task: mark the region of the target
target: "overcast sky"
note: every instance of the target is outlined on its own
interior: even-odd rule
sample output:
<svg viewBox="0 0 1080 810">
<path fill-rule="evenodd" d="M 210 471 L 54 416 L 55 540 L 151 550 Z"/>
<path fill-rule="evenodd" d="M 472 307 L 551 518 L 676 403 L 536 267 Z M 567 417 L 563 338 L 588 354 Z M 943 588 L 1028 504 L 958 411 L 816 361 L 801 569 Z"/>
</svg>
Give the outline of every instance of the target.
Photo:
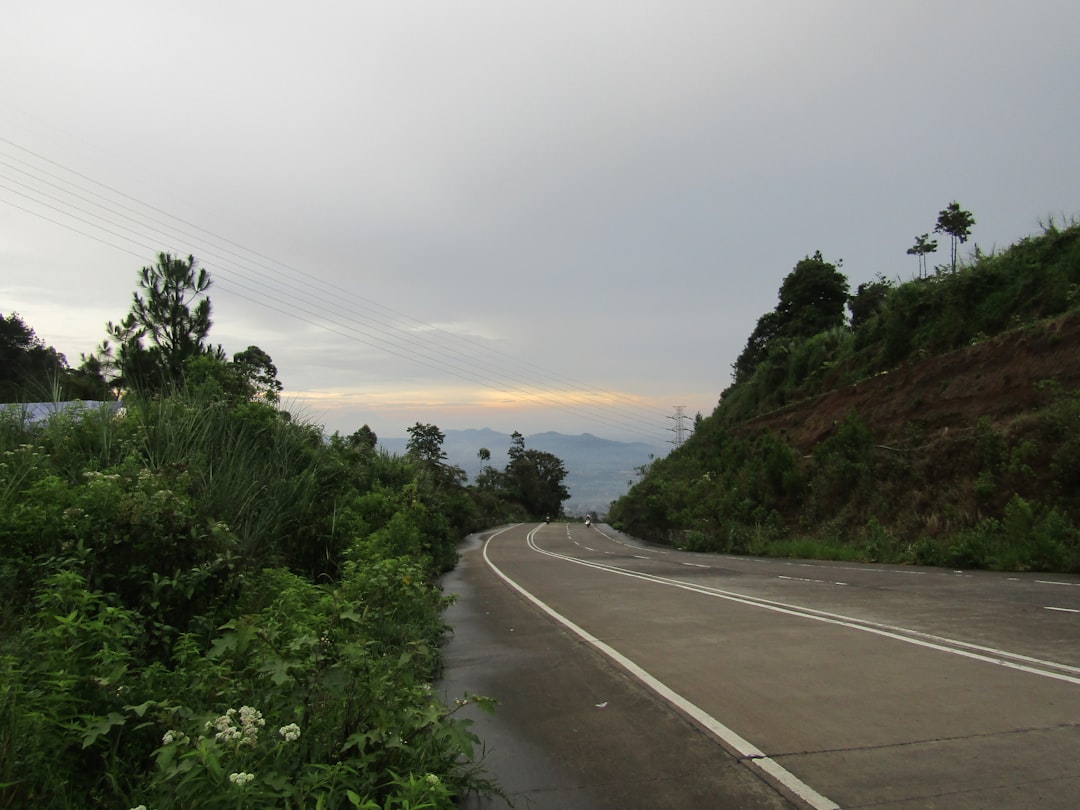
<svg viewBox="0 0 1080 810">
<path fill-rule="evenodd" d="M 550 430 L 660 443 L 672 438 L 674 406 L 709 415 L 758 317 L 776 307 L 779 286 L 798 260 L 817 250 L 842 264 L 852 288 L 879 275 L 906 281 L 918 268 L 906 251 L 953 199 L 975 215 L 971 246 L 997 250 L 1039 230 L 1040 220 L 1080 214 L 1080 4 L 1072 0 L 807 0 L 740 2 L 661 0 L 350 2 L 110 2 L 6 0 L 0 32 L 0 314 L 16 312 L 74 365 L 104 339 L 104 323 L 125 315 L 141 269 L 161 250 L 194 255 L 214 278 L 212 340 L 231 354 L 255 343 L 277 362 L 288 408 L 343 434 L 367 424 L 380 436 L 401 436 L 417 420 L 447 429 Z"/>
</svg>

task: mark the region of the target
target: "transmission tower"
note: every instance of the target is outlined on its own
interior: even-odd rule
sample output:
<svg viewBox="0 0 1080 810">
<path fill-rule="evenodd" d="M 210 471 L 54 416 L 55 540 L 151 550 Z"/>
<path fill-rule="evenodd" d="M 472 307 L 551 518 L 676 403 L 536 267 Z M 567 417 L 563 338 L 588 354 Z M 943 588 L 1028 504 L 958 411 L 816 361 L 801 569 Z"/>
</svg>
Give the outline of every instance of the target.
<svg viewBox="0 0 1080 810">
<path fill-rule="evenodd" d="M 676 448 L 682 445 L 691 430 L 686 424 L 688 418 L 684 412 L 685 406 L 673 406 L 675 411 L 675 415 L 666 417 L 674 421 L 674 426 L 668 429 L 674 432 L 675 436 L 671 442 Z"/>
</svg>

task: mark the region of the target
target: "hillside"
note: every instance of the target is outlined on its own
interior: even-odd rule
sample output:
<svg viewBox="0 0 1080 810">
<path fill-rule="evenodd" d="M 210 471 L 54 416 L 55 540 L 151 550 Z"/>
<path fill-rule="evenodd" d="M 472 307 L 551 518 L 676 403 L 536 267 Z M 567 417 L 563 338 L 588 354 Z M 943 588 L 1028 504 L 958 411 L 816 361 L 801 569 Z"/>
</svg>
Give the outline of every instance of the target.
<svg viewBox="0 0 1080 810">
<path fill-rule="evenodd" d="M 740 428 L 745 431 L 770 430 L 806 454 L 833 433 L 847 414 L 854 410 L 878 443 L 907 449 L 913 434 L 933 441 L 945 442 L 959 431 L 972 431 L 982 418 L 1005 429 L 1019 417 L 1036 412 L 1047 404 L 1048 394 L 1039 387 L 1052 380 L 1059 391 L 1071 392 L 1080 389 L 1080 313 L 1074 312 L 937 356 L 907 363 L 898 368 L 749 419 Z"/>
<path fill-rule="evenodd" d="M 822 332 L 797 331 L 808 320 L 795 305 L 763 315 L 740 360 L 736 381 L 686 444 L 657 463 L 611 508 L 611 522 L 627 532 L 653 541 L 703 550 L 1024 570 L 1080 570 L 1080 225 L 1025 238 L 999 255 L 977 257 L 960 269 L 895 285 L 881 278 L 846 299 L 853 317 Z M 818 257 L 798 264 L 785 285 L 811 264 L 835 285 L 845 281 Z M 807 295 L 803 307 L 822 299 Z"/>
</svg>

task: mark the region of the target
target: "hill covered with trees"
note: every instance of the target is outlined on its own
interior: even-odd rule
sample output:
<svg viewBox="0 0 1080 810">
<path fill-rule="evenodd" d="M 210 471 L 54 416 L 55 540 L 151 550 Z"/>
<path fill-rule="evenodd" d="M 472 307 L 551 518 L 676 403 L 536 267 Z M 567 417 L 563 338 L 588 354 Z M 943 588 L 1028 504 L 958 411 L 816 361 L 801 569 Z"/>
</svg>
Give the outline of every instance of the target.
<svg viewBox="0 0 1080 810">
<path fill-rule="evenodd" d="M 956 261 L 956 244 L 965 241 L 974 219 L 955 204 L 941 212 L 938 231 L 954 240 L 950 263 L 927 274 L 921 261 L 937 245 L 924 233 L 909 252 L 920 259 L 920 275 L 902 284 L 879 278 L 852 291 L 838 266 L 817 253 L 800 260 L 781 285 L 777 309 L 762 316 L 734 366 L 734 380 L 711 415 L 699 420 L 692 438 L 665 458 L 652 462 L 627 495 L 615 502 L 608 519 L 626 532 L 654 541 L 699 550 L 1020 570 L 1080 571 L 1080 232 L 1080 225 L 1047 223 L 1042 234 L 1025 238 L 1000 253 Z"/>
</svg>

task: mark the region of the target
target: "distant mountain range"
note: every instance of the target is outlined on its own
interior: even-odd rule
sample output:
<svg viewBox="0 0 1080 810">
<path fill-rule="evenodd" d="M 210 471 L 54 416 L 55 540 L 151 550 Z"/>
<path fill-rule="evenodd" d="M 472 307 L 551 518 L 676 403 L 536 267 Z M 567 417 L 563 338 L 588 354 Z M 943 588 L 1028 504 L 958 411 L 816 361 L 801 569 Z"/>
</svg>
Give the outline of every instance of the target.
<svg viewBox="0 0 1080 810">
<path fill-rule="evenodd" d="M 550 431 L 525 437 L 525 448 L 550 453 L 561 459 L 567 472 L 565 483 L 571 497 L 563 507 L 568 514 L 583 514 L 589 510 L 605 514 L 611 502 L 627 492 L 630 481 L 637 480 L 636 469 L 668 453 L 671 446 L 634 442 L 621 442 L 600 438 L 587 433 L 573 436 Z M 471 483 L 481 471 L 481 464 L 478 453 L 482 447 L 491 453 L 490 466 L 503 470 L 509 461 L 510 435 L 486 429 L 446 430 L 443 448 L 448 462 L 465 470 Z M 378 446 L 393 454 L 405 454 L 408 438 L 379 438 Z"/>
</svg>

